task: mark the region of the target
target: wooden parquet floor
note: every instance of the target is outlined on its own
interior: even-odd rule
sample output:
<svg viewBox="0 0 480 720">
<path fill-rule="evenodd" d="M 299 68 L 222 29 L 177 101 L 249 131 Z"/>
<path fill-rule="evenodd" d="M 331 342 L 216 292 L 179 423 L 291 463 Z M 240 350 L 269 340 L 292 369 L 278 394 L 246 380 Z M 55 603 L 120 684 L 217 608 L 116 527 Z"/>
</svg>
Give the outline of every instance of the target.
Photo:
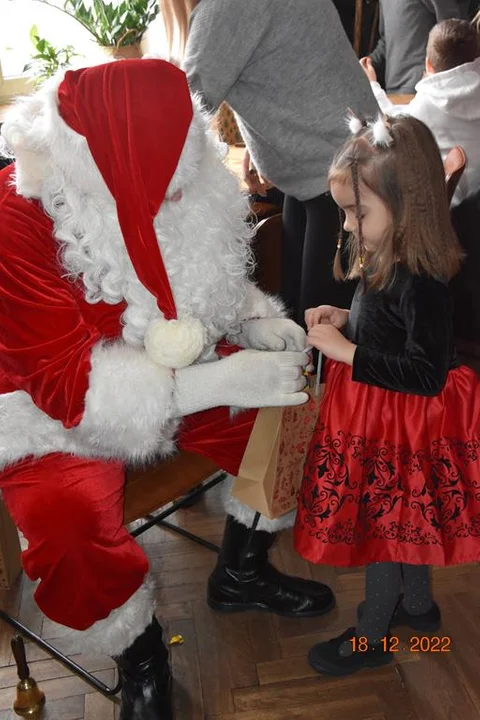
<svg viewBox="0 0 480 720">
<path fill-rule="evenodd" d="M 151 559 L 151 567 L 158 583 L 159 616 L 168 637 L 180 633 L 186 642 L 171 647 L 171 659 L 175 682 L 175 697 L 178 720 L 480 720 L 480 569 L 476 565 L 434 571 L 435 595 L 445 618 L 441 635 L 452 637 L 451 653 L 423 653 L 399 652 L 394 664 L 377 671 L 365 671 L 347 678 L 335 679 L 317 676 L 308 666 L 305 655 L 312 644 L 337 634 L 354 622 L 356 604 L 363 598 L 363 572 L 309 566 L 293 552 L 290 533 L 282 533 L 272 552 L 272 559 L 281 570 L 329 582 L 337 594 L 338 608 L 326 617 L 295 621 L 259 613 L 219 615 L 209 609 L 205 601 L 206 581 L 215 561 L 215 554 L 171 533 L 156 528 L 144 534 L 142 542 Z M 116 720 L 119 707 L 96 692 L 30 643 L 27 650 L 31 673 L 48 696 L 44 720 Z M 23 577 L 12 591 L 0 594 L 2 606 L 17 614 L 27 624 L 62 650 L 66 639 L 37 609 L 32 599 L 33 585 Z M 216 489 L 196 506 L 177 514 L 177 523 L 219 545 L 225 520 Z M 10 650 L 10 629 L 0 626 L 0 720 L 16 718 L 11 709 L 15 693 L 16 675 Z M 109 684 L 114 682 L 114 664 L 110 658 L 87 655 L 74 658 Z M 408 633 L 402 630 L 398 633 L 402 643 L 408 642 Z"/>
</svg>

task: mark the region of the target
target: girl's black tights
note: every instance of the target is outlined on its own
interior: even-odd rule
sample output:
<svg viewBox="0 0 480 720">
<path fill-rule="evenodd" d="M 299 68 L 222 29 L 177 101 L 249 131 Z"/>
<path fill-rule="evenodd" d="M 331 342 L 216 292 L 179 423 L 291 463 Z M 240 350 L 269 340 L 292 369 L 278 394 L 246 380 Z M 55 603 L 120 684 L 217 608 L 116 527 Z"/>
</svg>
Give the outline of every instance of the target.
<svg viewBox="0 0 480 720">
<path fill-rule="evenodd" d="M 419 566 L 397 563 L 375 563 L 367 566 L 366 571 L 366 599 L 362 617 L 357 626 L 356 631 L 357 637 L 365 636 L 370 643 L 377 642 L 387 635 L 392 617 L 399 600 L 399 596 L 403 591 L 403 607 L 409 614 L 418 615 L 426 613 L 432 607 L 432 600 L 429 570 L 428 566 Z"/>
</svg>

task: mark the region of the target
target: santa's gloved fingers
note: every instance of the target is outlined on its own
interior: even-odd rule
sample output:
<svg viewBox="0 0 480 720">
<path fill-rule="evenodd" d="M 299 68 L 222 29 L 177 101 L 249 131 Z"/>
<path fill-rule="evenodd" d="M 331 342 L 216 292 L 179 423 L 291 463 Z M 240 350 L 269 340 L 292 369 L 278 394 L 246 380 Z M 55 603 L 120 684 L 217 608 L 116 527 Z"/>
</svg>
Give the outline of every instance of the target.
<svg viewBox="0 0 480 720">
<path fill-rule="evenodd" d="M 291 380 L 284 382 L 282 382 L 281 387 L 281 391 L 288 393 L 298 393 L 305 389 L 307 382 L 306 377 L 302 377 L 295 380 Z"/>
<path fill-rule="evenodd" d="M 309 399 L 309 395 L 304 392 L 298 392 L 291 394 L 285 394 L 281 396 L 280 400 L 279 405 L 286 406 L 295 406 L 305 404 Z"/>
<path fill-rule="evenodd" d="M 301 368 L 305 368 L 308 363 L 308 357 L 305 352 L 295 351 L 285 351 L 282 353 L 277 355 L 277 361 L 280 366 L 297 366 Z"/>
<path fill-rule="evenodd" d="M 305 332 L 302 327 L 299 326 L 292 322 L 292 326 L 288 328 L 288 331 L 284 335 L 284 337 L 286 344 L 285 350 L 296 351 L 301 351 L 305 350 L 307 343 L 307 337 Z"/>
<path fill-rule="evenodd" d="M 297 366 L 287 367 L 282 368 L 282 379 L 294 381 L 304 377 L 305 380 L 304 372 L 303 368 Z"/>
<path fill-rule="evenodd" d="M 287 349 L 286 340 L 282 337 L 279 336 L 274 333 L 270 333 L 272 334 L 267 338 L 259 349 L 270 351 L 274 351 L 279 352 L 283 351 Z"/>
<path fill-rule="evenodd" d="M 261 318 L 245 321 L 242 326 L 242 331 L 239 339 L 242 346 L 253 348 L 260 350 L 280 351 L 285 350 L 303 350 L 306 346 L 306 336 L 304 330 L 293 321 L 287 318 Z"/>
</svg>

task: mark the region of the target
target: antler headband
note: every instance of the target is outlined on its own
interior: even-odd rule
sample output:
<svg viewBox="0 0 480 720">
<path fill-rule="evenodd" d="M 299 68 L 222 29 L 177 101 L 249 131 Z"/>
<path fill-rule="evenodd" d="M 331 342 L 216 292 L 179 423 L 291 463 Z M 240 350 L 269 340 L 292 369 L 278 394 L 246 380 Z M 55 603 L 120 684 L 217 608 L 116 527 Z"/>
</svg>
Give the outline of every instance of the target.
<svg viewBox="0 0 480 720">
<path fill-rule="evenodd" d="M 361 131 L 365 127 L 371 128 L 373 139 L 373 145 L 377 145 L 383 147 L 388 147 L 395 141 L 390 131 L 391 125 L 389 117 L 381 114 L 373 121 L 366 121 L 361 119 L 349 108 L 347 118 L 350 132 L 355 135 Z"/>
</svg>

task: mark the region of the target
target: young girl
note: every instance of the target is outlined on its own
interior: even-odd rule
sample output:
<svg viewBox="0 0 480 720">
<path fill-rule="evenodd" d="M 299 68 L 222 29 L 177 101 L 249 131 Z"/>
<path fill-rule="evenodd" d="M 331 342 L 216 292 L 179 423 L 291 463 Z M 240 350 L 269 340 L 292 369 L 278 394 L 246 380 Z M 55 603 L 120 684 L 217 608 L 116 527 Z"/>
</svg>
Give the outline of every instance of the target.
<svg viewBox="0 0 480 720">
<path fill-rule="evenodd" d="M 448 281 L 460 267 L 461 251 L 451 227 L 442 163 L 436 143 L 427 127 L 411 116 L 363 124 L 355 118 L 350 123 L 353 134 L 335 158 L 329 174 L 331 193 L 345 217 L 344 229 L 351 233 L 351 261 L 349 276 L 361 278 L 350 311 L 324 305 L 307 311 L 308 341 L 329 359 L 326 366 L 327 389 L 309 454 L 299 502 L 295 535 L 296 550 L 310 562 L 343 566 L 366 565 L 366 601 L 359 607 L 357 627 L 326 643 L 317 644 L 309 653 L 309 662 L 317 671 L 341 675 L 392 661 L 387 632 L 390 626 L 406 625 L 420 632 L 440 629 L 440 611 L 431 596 L 428 566 L 480 561 L 480 382 L 473 371 L 457 364 L 454 351 Z"/>
</svg>

